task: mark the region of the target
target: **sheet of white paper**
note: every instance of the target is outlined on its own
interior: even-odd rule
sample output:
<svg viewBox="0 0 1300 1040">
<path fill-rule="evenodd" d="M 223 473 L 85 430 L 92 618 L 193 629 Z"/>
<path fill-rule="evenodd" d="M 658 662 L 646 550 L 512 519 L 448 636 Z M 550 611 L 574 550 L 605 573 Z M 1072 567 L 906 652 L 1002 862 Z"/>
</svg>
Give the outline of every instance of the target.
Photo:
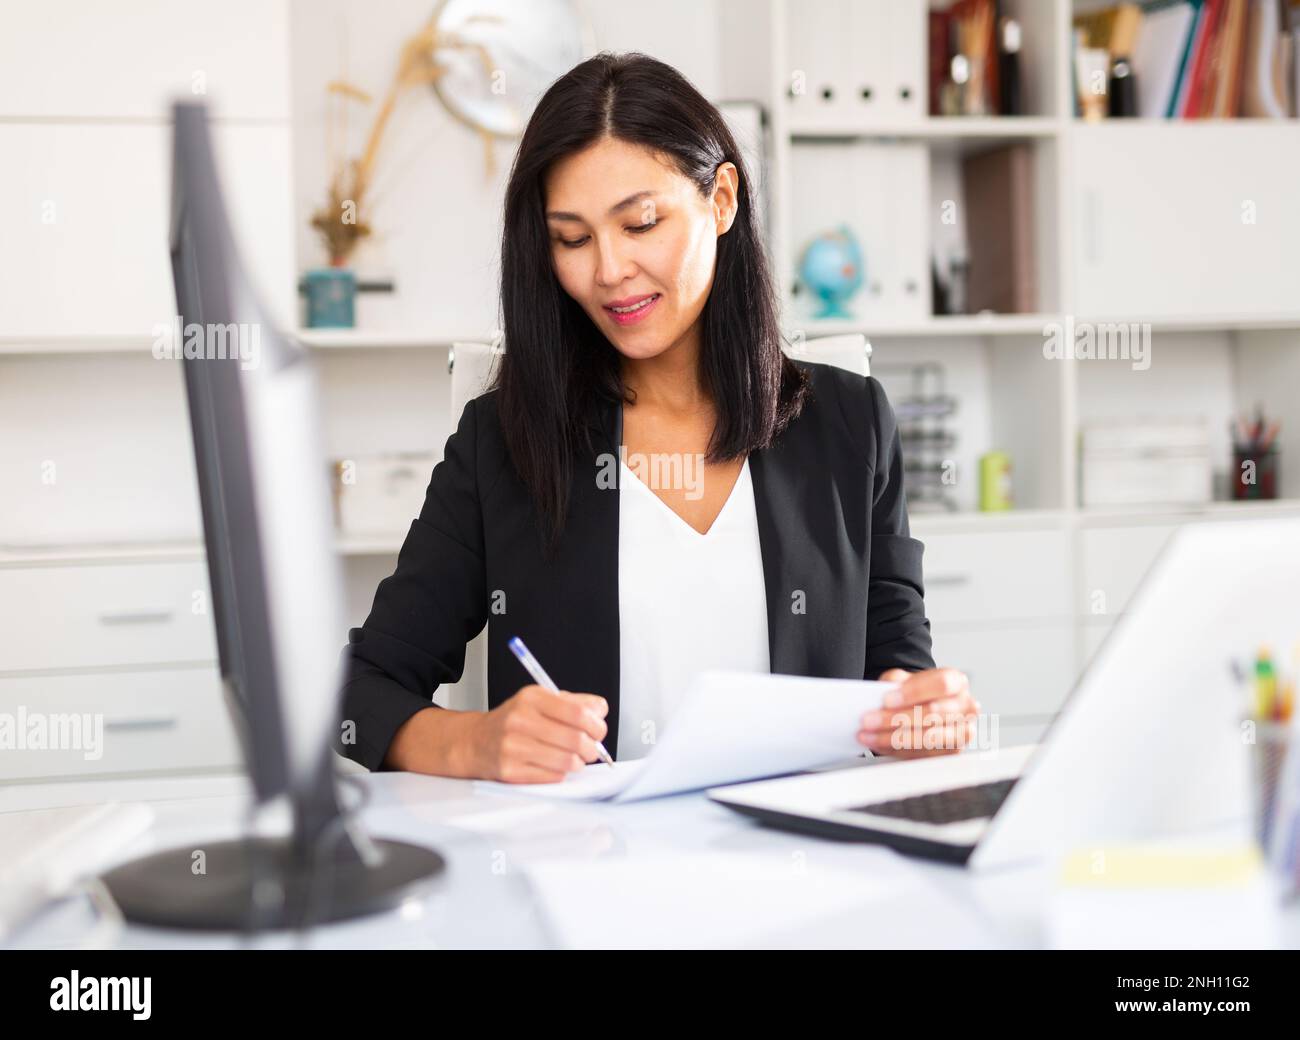
<svg viewBox="0 0 1300 1040">
<path fill-rule="evenodd" d="M 686 948 L 702 947 L 896 945 L 902 936 L 921 935 L 924 945 L 971 946 L 980 941 L 967 912 L 922 879 L 914 867 L 887 850 L 860 847 L 851 863 L 791 849 L 688 853 L 637 858 L 549 861 L 525 866 L 525 872 L 558 943 L 567 948 Z"/>
<path fill-rule="evenodd" d="M 628 786 L 637 774 L 647 766 L 649 758 L 614 763 L 612 767 L 606 763 L 595 763 L 567 775 L 562 781 L 551 783 L 517 784 L 491 781 L 476 781 L 475 788 L 481 791 L 544 797 L 565 800 L 581 800 L 592 801 L 609 799 Z"/>
<path fill-rule="evenodd" d="M 555 784 L 516 785 L 479 782 L 480 789 L 564 799 L 629 801 L 805 770 L 863 752 L 855 738 L 863 712 L 880 708 L 884 693 L 896 684 L 869 681 L 718 671 L 701 672 L 649 756 L 610 766 L 595 763 Z"/>
</svg>

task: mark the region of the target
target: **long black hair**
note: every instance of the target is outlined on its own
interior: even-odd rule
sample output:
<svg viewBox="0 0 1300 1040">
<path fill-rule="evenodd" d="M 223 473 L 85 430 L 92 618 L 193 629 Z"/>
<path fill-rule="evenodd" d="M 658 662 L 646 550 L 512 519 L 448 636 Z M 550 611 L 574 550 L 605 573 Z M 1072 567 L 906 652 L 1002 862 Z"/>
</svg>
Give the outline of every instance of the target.
<svg viewBox="0 0 1300 1040">
<path fill-rule="evenodd" d="M 700 378 L 716 409 L 716 423 L 705 458 L 711 462 L 733 459 L 767 446 L 799 412 L 808 389 L 807 375 L 784 355 L 775 293 L 755 211 L 755 197 L 739 148 L 719 111 L 674 68 L 642 53 L 602 53 L 582 62 L 552 84 L 537 103 L 517 149 L 505 195 L 501 256 L 501 300 L 505 350 L 496 380 L 500 421 L 512 462 L 532 496 L 551 548 L 562 532 L 576 456 L 593 450 L 589 426 L 601 407 L 625 399 L 618 352 L 557 280 L 545 214 L 544 178 L 554 163 L 608 137 L 644 146 L 665 156 L 709 198 L 719 165 L 730 161 L 738 171 L 738 208 L 731 228 L 719 238 L 713 286 L 702 312 Z"/>
</svg>

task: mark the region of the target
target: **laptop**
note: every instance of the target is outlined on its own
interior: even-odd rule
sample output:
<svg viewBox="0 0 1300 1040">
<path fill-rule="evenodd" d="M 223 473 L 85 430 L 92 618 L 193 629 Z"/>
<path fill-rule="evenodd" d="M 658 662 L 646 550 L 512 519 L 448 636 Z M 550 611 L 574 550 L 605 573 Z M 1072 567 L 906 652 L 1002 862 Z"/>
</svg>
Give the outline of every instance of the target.
<svg viewBox="0 0 1300 1040">
<path fill-rule="evenodd" d="M 773 825 L 824 836 L 885 844 L 910 854 L 986 869 L 1032 862 L 1098 843 L 1148 839 L 1217 827 L 1243 841 L 1250 839 L 1249 730 L 1242 725 L 1247 696 L 1233 675 L 1232 662 L 1250 658 L 1266 643 L 1285 659 L 1300 636 L 1300 518 L 1186 524 L 1174 534 L 1073 689 L 1040 743 L 1016 747 L 970 748 L 956 754 L 909 760 L 876 759 L 862 766 L 709 789 L 711 801 Z"/>
</svg>

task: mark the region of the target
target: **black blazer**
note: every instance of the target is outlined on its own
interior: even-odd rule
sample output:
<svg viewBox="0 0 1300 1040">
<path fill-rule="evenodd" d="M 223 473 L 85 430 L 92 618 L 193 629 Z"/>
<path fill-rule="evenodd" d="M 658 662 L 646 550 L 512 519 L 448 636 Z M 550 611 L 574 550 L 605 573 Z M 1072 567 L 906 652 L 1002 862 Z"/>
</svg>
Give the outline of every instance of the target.
<svg viewBox="0 0 1300 1040">
<path fill-rule="evenodd" d="M 349 633 L 341 717 L 354 724 L 354 742 L 341 741 L 337 750 L 373 770 L 381 767 L 394 732 L 417 711 L 428 707 L 436 686 L 460 680 L 467 644 L 488 624 L 488 702 L 496 708 L 531 680 L 507 648 L 507 639 L 519 634 L 563 689 L 599 694 L 609 700 L 607 749 L 617 749 L 619 717 L 619 503 L 617 488 L 600 487 L 595 475 L 601 452 L 617 453 L 622 440 L 622 408 L 611 403 L 593 423 L 596 456 L 577 460 L 566 525 L 553 560 L 544 560 L 535 509 L 507 454 L 493 391 L 468 403 L 430 482 L 420 515 L 411 525 L 393 574 L 380 583 L 368 619 Z M 772 673 L 871 679 L 890 667 L 918 670 L 932 667 L 930 625 L 923 610 L 922 544 L 910 536 L 902 483 L 902 457 L 893 413 L 879 382 L 827 365 L 797 361 L 811 376 L 811 392 L 802 412 L 768 448 L 749 455 L 765 580 Z"/>
</svg>

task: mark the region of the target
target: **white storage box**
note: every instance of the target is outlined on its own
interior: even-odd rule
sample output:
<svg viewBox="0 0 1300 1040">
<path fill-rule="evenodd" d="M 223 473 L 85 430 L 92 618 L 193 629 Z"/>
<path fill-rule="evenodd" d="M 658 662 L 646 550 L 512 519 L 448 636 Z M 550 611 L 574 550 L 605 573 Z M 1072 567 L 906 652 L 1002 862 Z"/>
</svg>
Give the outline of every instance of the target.
<svg viewBox="0 0 1300 1040">
<path fill-rule="evenodd" d="M 334 465 L 334 490 L 338 531 L 344 535 L 404 535 L 420 512 L 437 457 L 431 453 L 393 453 L 339 460 Z"/>
<path fill-rule="evenodd" d="M 1142 505 L 1199 505 L 1211 501 L 1213 485 L 1208 431 L 1202 421 L 1173 422 L 1172 421 L 1100 424 L 1085 427 L 1081 435 L 1081 503 L 1086 507 Z"/>
</svg>

